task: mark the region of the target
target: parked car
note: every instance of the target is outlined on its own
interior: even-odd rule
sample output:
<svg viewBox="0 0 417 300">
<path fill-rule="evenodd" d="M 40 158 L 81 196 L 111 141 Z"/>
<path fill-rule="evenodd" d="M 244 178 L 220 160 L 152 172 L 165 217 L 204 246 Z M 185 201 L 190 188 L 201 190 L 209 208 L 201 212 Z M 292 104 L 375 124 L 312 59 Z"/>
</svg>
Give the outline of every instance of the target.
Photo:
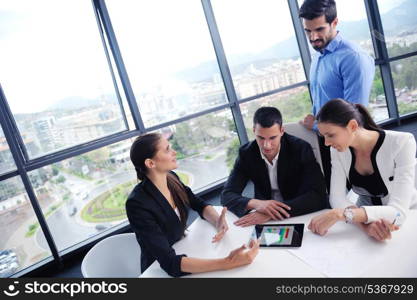
<svg viewBox="0 0 417 300">
<path fill-rule="evenodd" d="M 95 228 L 97 231 L 101 231 L 106 229 L 110 227 L 104 224 L 97 224 L 95 227 Z"/>
<path fill-rule="evenodd" d="M 19 266 L 18 258 L 16 254 L 13 250 L 9 249 L 5 250 L 0 251 L 0 277 L 8 277 L 15 273 Z"/>
<path fill-rule="evenodd" d="M 73 216 L 75 215 L 77 211 L 77 207 L 74 205 L 72 205 L 68 207 L 68 214 L 69 216 Z"/>
</svg>

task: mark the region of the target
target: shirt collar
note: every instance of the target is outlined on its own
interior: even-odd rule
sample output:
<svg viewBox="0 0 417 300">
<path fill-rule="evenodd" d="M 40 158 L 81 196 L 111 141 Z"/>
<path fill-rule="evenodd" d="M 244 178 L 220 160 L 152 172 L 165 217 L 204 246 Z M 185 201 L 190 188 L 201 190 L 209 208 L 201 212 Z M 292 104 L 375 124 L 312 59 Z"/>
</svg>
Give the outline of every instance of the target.
<svg viewBox="0 0 417 300">
<path fill-rule="evenodd" d="M 263 160 L 267 163 L 271 165 L 271 164 L 264 154 L 262 152 L 260 148 L 259 149 L 260 153 Z M 272 161 L 272 165 L 276 165 L 275 164 L 278 158 L 280 150 L 279 152 L 278 150 L 278 152 L 275 157 L 274 157 Z"/>
<path fill-rule="evenodd" d="M 320 51 L 321 55 L 325 55 L 328 52 L 334 52 L 338 47 L 342 39 L 340 32 L 338 31 L 336 35 L 333 39 L 326 47 L 323 52 L 322 54 Z"/>
</svg>

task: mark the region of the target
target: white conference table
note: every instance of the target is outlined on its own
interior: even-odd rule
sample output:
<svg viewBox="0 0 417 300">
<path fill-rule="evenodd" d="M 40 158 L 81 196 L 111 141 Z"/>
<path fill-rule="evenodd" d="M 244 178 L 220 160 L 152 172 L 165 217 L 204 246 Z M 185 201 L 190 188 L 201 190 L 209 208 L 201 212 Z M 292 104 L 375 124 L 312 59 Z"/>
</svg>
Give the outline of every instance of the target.
<svg viewBox="0 0 417 300">
<path fill-rule="evenodd" d="M 342 222 L 336 223 L 325 236 L 319 236 L 309 231 L 307 227 L 312 217 L 326 210 L 281 221 L 267 222 L 276 224 L 283 223 L 305 223 L 304 236 L 301 248 L 261 248 L 252 264 L 227 271 L 218 271 L 187 275 L 186 278 L 211 277 L 282 277 L 286 278 L 291 277 L 417 277 L 417 210 L 411 211 L 405 223 L 399 231 L 393 232 L 393 239 L 383 242 L 379 242 L 372 239 L 356 226 Z M 226 217 L 230 228 L 221 242 L 214 244 L 210 242 L 216 230 L 209 223 L 198 217 L 188 229 L 186 237 L 179 241 L 173 246 L 177 254 L 185 254 L 190 257 L 207 258 L 218 258 L 227 256 L 230 251 L 248 242 L 254 229 L 254 226 L 244 228 L 236 226 L 232 223 L 238 219 L 233 213 L 227 212 Z M 156 260 L 140 277 L 170 277 L 167 273 L 162 269 Z M 218 211 L 222 208 L 216 207 Z"/>
</svg>

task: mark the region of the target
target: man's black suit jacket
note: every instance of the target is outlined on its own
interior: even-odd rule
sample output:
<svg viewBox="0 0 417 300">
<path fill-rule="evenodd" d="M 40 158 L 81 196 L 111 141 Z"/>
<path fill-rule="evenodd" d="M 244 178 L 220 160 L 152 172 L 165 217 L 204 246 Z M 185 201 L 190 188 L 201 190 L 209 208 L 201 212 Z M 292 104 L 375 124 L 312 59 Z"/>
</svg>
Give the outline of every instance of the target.
<svg viewBox="0 0 417 300">
<path fill-rule="evenodd" d="M 143 181 L 136 185 L 128 197 L 126 204 L 126 213 L 132 229 L 135 234 L 141 249 L 141 268 L 143 273 L 156 259 L 160 264 L 161 268 L 165 270 L 171 276 L 176 277 L 189 274 L 181 271 L 181 258 L 187 255 L 177 255 L 172 245 L 183 237 L 184 230 L 179 218 L 166 199 L 155 185 L 147 177 Z M 202 199 L 196 196 L 189 187 L 183 185 L 188 197 L 189 203 L 191 208 L 199 213 L 202 218 L 203 209 L 207 206 Z"/>
<path fill-rule="evenodd" d="M 324 178 L 311 148 L 310 144 L 285 132 L 281 139 L 281 145 L 278 159 L 277 174 L 278 185 L 284 201 L 283 202 L 292 208 L 289 212 L 290 216 L 295 216 L 309 213 L 329 207 Z M 242 196 L 242 192 L 249 181 L 253 181 L 255 193 L 254 199 L 271 200 L 271 188 L 267 166 L 261 156 L 259 147 L 255 140 L 240 147 L 238 156 L 236 160 L 232 171 L 226 183 L 221 195 L 221 203 L 238 216 L 240 217 L 248 213 L 247 206 L 248 202 L 251 198 Z"/>
</svg>

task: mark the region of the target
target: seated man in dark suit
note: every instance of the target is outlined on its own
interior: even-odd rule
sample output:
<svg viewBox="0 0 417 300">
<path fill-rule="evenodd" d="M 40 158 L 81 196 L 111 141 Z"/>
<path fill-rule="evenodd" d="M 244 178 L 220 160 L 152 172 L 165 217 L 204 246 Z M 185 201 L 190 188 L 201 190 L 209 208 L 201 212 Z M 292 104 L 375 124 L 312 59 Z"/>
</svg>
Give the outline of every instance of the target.
<svg viewBox="0 0 417 300">
<path fill-rule="evenodd" d="M 221 203 L 240 218 L 235 224 L 241 226 L 247 226 L 257 224 L 261 224 L 270 220 L 281 220 L 290 217 L 309 213 L 329 207 L 326 192 L 326 187 L 323 175 L 312 151 L 310 144 L 300 139 L 285 133 L 282 124 L 282 116 L 278 109 L 271 107 L 261 107 L 255 113 L 253 121 L 253 129 L 256 140 L 242 145 L 232 171 L 221 195 Z M 242 197 L 242 192 L 250 179 L 254 183 L 255 198 Z"/>
</svg>

